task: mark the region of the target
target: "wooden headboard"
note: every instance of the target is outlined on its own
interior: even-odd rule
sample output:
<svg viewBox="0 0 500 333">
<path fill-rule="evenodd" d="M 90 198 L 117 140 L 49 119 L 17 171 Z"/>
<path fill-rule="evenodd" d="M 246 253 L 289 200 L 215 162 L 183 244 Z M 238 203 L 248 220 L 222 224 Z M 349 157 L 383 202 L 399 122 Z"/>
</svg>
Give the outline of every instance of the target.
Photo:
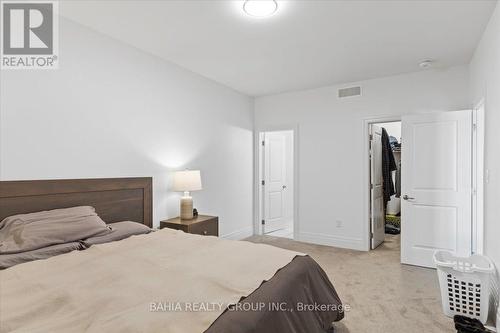
<svg viewBox="0 0 500 333">
<path fill-rule="evenodd" d="M 0 221 L 6 217 L 17 214 L 28 213 L 59 208 L 65 208 L 84 205 L 93 206 L 100 217 L 107 223 L 123 221 L 134 221 L 152 227 L 152 178 L 147 176 L 142 178 L 122 178 L 88 179 L 40 180 L 8 181 L 0 181 Z"/>
</svg>

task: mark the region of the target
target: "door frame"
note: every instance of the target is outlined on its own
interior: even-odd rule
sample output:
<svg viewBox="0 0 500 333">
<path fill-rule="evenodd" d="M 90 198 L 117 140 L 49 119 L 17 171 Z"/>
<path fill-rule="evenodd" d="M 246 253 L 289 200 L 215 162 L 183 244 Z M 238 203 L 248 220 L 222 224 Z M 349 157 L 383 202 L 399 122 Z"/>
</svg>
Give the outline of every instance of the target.
<svg viewBox="0 0 500 333">
<path fill-rule="evenodd" d="M 363 173 L 362 182 L 363 204 L 364 210 L 363 216 L 365 223 L 363 223 L 363 235 L 364 251 L 371 251 L 371 221 L 370 212 L 371 210 L 370 189 L 370 127 L 372 124 L 392 122 L 400 122 L 402 117 L 401 115 L 396 115 L 394 116 L 386 116 L 374 118 L 367 118 L 363 119 L 363 151 L 362 149 L 363 154 L 362 158 L 363 164 Z"/>
<path fill-rule="evenodd" d="M 473 140 L 472 145 L 473 153 L 472 160 L 473 164 L 472 168 L 473 172 L 472 179 L 473 187 L 472 196 L 473 194 L 472 203 L 472 252 L 475 254 L 484 254 L 484 191 L 485 187 L 484 178 L 485 156 L 485 111 L 486 105 L 484 99 L 481 99 L 475 106 L 472 113 L 474 130 L 472 134 Z"/>
<path fill-rule="evenodd" d="M 254 220 L 253 231 L 254 235 L 262 235 L 261 222 L 263 218 L 263 213 L 261 208 L 261 204 L 263 199 L 263 193 L 261 184 L 262 176 L 262 160 L 263 148 L 261 143 L 264 132 L 288 131 L 292 131 L 293 135 L 293 183 L 293 239 L 297 240 L 299 235 L 299 230 L 300 226 L 299 219 L 299 125 L 295 123 L 296 124 L 270 125 L 257 126 L 254 130 L 254 213 Z"/>
<path fill-rule="evenodd" d="M 473 171 L 472 175 L 473 183 L 472 212 L 472 253 L 482 254 L 484 250 L 484 150 L 485 126 L 484 122 L 485 116 L 485 102 L 483 98 L 472 110 L 474 130 L 472 134 L 473 138 L 472 155 Z M 365 251 L 371 251 L 371 230 L 370 211 L 371 207 L 370 196 L 370 162 L 369 157 L 370 153 L 369 138 L 370 124 L 401 121 L 403 115 L 396 115 L 394 116 L 385 116 L 373 118 L 372 117 L 363 119 L 363 154 L 362 158 L 363 162 L 363 203 L 364 211 L 363 215 L 365 223 L 363 223 L 364 245 Z"/>
</svg>

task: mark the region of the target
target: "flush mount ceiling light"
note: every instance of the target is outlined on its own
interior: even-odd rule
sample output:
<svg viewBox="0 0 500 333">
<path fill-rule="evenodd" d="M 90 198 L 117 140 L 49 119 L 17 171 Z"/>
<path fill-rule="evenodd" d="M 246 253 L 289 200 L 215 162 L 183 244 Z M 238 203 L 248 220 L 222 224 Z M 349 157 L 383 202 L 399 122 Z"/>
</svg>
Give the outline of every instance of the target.
<svg viewBox="0 0 500 333">
<path fill-rule="evenodd" d="M 276 12 L 278 8 L 278 3 L 274 0 L 245 0 L 243 4 L 243 11 L 248 15 L 257 18 L 263 18 L 271 16 Z"/>
</svg>

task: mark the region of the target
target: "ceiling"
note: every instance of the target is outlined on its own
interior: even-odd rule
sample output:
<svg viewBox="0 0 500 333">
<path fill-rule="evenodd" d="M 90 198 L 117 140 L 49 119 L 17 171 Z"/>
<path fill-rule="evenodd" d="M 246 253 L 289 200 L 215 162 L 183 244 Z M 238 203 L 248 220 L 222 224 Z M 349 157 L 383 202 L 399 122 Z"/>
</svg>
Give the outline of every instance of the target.
<svg viewBox="0 0 500 333">
<path fill-rule="evenodd" d="M 420 61 L 429 58 L 436 60 L 436 66 L 445 67 L 468 63 L 497 2 L 493 0 L 391 0 L 279 1 L 279 10 L 274 16 L 263 19 L 255 19 L 242 14 L 242 1 L 130 1 L 103 0 L 99 1 L 60 1 L 61 15 L 202 75 L 250 96 L 258 96 L 380 77 L 421 70 L 418 65 Z"/>
</svg>

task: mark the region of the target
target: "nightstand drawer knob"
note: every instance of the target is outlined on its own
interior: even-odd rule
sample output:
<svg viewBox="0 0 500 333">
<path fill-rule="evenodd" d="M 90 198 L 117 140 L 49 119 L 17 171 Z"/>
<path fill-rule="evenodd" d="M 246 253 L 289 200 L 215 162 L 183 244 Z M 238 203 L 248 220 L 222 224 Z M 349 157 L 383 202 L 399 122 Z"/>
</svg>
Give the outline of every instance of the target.
<svg viewBox="0 0 500 333">
<path fill-rule="evenodd" d="M 205 230 L 204 232 L 203 230 L 203 235 L 207 235 L 208 233 L 209 232 Z"/>
</svg>

